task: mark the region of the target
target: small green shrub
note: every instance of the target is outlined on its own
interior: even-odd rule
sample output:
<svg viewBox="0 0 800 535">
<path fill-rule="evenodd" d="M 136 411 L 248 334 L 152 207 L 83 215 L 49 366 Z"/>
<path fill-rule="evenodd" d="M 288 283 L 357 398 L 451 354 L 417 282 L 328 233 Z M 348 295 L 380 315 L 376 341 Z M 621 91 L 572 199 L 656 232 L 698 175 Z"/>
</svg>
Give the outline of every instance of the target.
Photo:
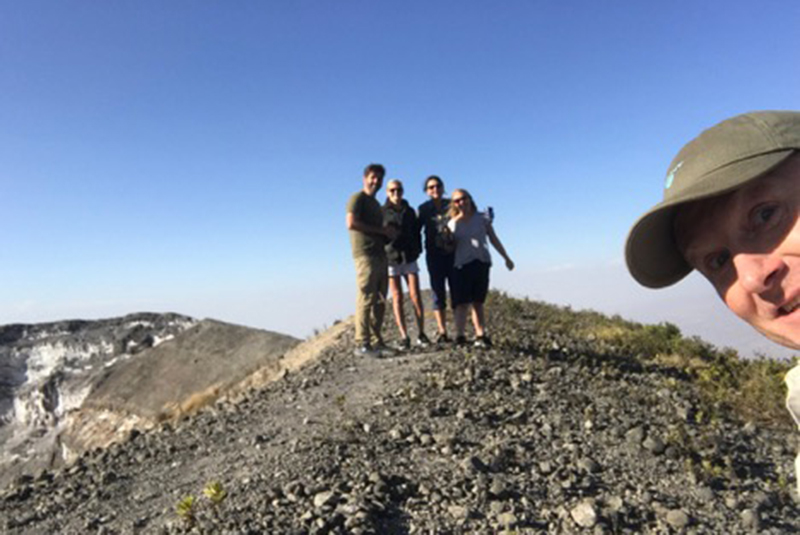
<svg viewBox="0 0 800 535">
<path fill-rule="evenodd" d="M 211 533 L 215 532 L 213 526 L 219 518 L 220 507 L 227 496 L 227 492 L 223 487 L 221 483 L 217 481 L 212 481 L 205 486 L 202 492 L 206 499 L 202 502 L 192 495 L 187 496 L 181 499 L 177 504 L 175 509 L 177 516 L 191 528 L 197 526 L 201 532 L 207 532 Z"/>
<path fill-rule="evenodd" d="M 190 495 L 180 500 L 176 506 L 176 513 L 188 526 L 194 526 L 196 522 L 196 515 L 195 504 L 196 500 L 194 496 Z"/>
<path fill-rule="evenodd" d="M 220 482 L 216 481 L 212 481 L 203 489 L 203 493 L 211 502 L 215 506 L 219 506 L 223 502 L 227 495 L 227 492 L 223 488 Z"/>
</svg>

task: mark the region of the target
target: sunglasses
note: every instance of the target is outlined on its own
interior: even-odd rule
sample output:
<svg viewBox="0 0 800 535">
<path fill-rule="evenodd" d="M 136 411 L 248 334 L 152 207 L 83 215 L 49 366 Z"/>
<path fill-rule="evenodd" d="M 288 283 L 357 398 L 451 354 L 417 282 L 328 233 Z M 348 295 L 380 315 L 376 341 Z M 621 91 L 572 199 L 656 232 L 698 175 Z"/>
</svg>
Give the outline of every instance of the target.
<svg viewBox="0 0 800 535">
<path fill-rule="evenodd" d="M 401 193 L 403 192 L 403 188 L 389 188 L 387 191 L 390 193 Z"/>
<path fill-rule="evenodd" d="M 467 199 L 467 197 L 458 197 L 460 198 L 456 198 L 452 199 L 452 202 L 458 204 L 466 201 Z"/>
<path fill-rule="evenodd" d="M 437 184 L 430 184 L 432 185 L 428 185 L 427 188 L 429 190 L 437 189 L 441 189 L 442 187 L 441 185 Z"/>
</svg>

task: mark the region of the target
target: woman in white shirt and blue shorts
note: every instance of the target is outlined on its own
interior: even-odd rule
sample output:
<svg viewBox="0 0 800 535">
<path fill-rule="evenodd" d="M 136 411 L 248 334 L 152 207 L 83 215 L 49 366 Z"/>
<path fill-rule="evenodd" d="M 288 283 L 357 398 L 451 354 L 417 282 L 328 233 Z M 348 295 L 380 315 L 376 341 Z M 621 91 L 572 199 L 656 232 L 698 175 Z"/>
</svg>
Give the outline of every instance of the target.
<svg viewBox="0 0 800 535">
<path fill-rule="evenodd" d="M 456 189 L 452 194 L 448 227 L 455 242 L 455 255 L 451 297 L 454 314 L 457 346 L 466 344 L 465 330 L 468 310 L 472 309 L 472 321 L 475 332 L 474 346 L 479 347 L 491 347 L 491 341 L 485 329 L 484 303 L 489 289 L 489 275 L 491 264 L 491 257 L 488 246 L 489 242 L 504 259 L 507 269 L 514 270 L 514 264 L 494 231 L 491 220 L 486 213 L 479 212 L 469 192 L 463 189 Z"/>
</svg>

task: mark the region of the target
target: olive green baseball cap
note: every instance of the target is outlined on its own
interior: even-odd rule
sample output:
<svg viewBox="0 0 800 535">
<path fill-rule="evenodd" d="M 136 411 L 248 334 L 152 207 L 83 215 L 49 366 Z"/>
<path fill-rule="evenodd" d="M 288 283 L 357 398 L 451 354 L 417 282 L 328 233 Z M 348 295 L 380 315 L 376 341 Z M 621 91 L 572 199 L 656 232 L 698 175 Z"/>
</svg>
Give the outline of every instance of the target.
<svg viewBox="0 0 800 535">
<path fill-rule="evenodd" d="M 677 246 L 674 234 L 674 219 L 679 207 L 690 202 L 723 194 L 737 189 L 777 167 L 800 148 L 800 111 L 759 111 L 742 114 L 726 120 L 706 130 L 683 147 L 669 166 L 664 187 L 664 199 L 640 218 L 633 226 L 628 235 L 625 254 L 628 268 L 633 277 L 645 287 L 662 288 L 678 282 L 692 271 L 692 267 L 684 259 Z"/>
</svg>

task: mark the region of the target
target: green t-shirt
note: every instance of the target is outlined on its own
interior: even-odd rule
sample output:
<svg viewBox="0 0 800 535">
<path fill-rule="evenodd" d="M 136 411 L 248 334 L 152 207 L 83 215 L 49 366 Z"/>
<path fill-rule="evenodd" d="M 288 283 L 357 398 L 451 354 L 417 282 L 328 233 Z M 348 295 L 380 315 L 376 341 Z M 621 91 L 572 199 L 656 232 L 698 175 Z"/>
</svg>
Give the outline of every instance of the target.
<svg viewBox="0 0 800 535">
<path fill-rule="evenodd" d="M 383 216 L 380 204 L 376 199 L 361 191 L 352 195 L 347 204 L 347 212 L 352 214 L 362 223 L 379 228 L 383 226 Z M 385 255 L 385 238 L 381 235 L 366 233 L 359 231 L 349 230 L 353 256 L 358 257 L 366 256 L 377 257 Z"/>
</svg>

